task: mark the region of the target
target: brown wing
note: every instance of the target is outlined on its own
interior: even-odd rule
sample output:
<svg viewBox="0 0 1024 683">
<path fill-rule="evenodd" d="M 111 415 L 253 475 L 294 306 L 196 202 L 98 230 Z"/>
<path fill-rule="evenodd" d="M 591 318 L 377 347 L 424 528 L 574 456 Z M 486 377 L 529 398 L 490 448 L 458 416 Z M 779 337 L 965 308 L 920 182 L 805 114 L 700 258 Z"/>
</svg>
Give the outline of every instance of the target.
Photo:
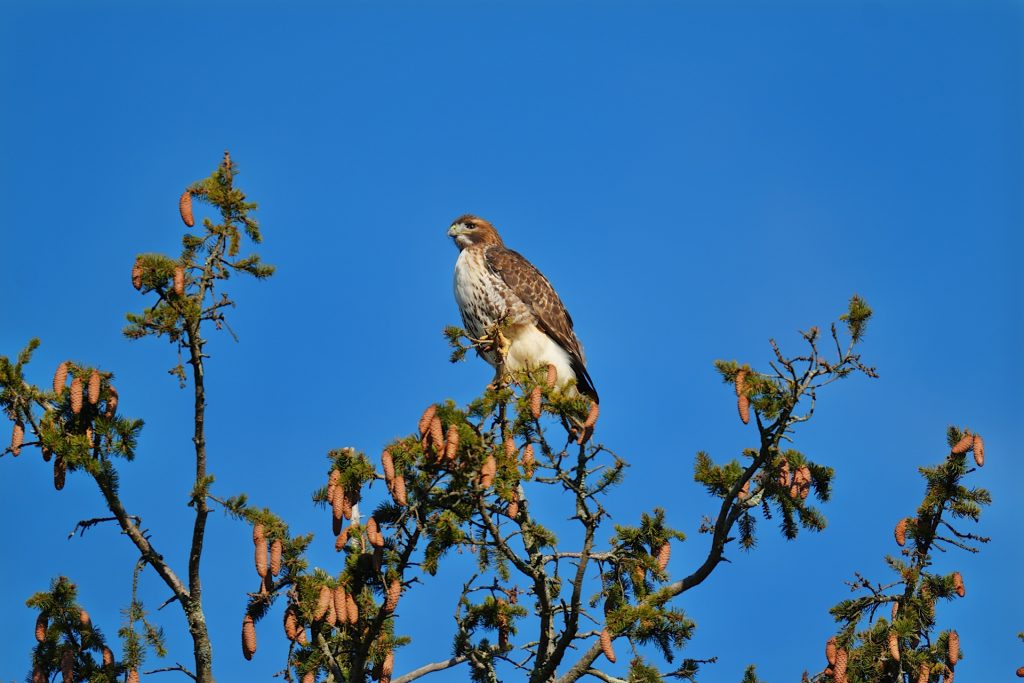
<svg viewBox="0 0 1024 683">
<path fill-rule="evenodd" d="M 573 321 L 550 283 L 539 270 L 520 254 L 499 245 L 486 247 L 485 258 L 488 267 L 506 283 L 509 287 L 531 310 L 537 319 L 539 328 L 570 354 L 579 392 L 589 396 L 597 403 L 598 397 L 586 367 L 583 349 L 573 330 Z"/>
</svg>

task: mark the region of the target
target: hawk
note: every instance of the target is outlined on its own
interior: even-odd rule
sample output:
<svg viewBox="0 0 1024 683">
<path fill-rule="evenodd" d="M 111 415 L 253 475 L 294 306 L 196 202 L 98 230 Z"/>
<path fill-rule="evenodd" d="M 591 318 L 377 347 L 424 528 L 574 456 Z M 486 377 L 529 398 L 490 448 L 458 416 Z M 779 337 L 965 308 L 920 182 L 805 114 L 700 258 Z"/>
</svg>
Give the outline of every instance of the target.
<svg viewBox="0 0 1024 683">
<path fill-rule="evenodd" d="M 484 219 L 468 214 L 455 219 L 448 231 L 460 251 L 454 274 L 454 291 L 466 331 L 476 340 L 486 343 L 478 352 L 501 375 L 504 369 L 513 371 L 554 365 L 557 375 L 557 383 L 563 386 L 573 381 L 578 392 L 598 403 L 598 395 L 587 370 L 583 348 L 574 332 L 572 319 L 552 286 L 540 271 L 520 254 L 507 248 L 493 225 Z"/>
</svg>

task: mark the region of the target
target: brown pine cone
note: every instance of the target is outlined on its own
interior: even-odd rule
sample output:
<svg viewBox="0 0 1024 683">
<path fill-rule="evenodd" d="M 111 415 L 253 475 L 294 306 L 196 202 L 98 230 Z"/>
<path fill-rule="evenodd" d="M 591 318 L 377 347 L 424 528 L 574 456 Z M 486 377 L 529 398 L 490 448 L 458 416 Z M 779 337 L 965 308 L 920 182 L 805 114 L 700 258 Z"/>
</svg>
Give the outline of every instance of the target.
<svg viewBox="0 0 1024 683">
<path fill-rule="evenodd" d="M 436 412 L 437 406 L 432 404 L 424 412 L 418 424 L 418 430 L 421 436 L 426 436 L 430 428 L 433 419 Z"/>
<path fill-rule="evenodd" d="M 383 609 L 388 612 L 393 612 L 398 603 L 402 589 L 401 581 L 397 578 L 393 578 L 389 584 Z"/>
<path fill-rule="evenodd" d="M 65 650 L 61 659 L 61 667 L 63 682 L 66 683 L 73 683 L 74 675 L 74 653 L 70 650 Z"/>
<path fill-rule="evenodd" d="M 496 462 L 493 456 L 488 455 L 481 469 L 480 478 L 480 486 L 484 488 L 489 488 L 492 486 L 497 469 Z"/>
<path fill-rule="evenodd" d="M 346 527 L 337 535 L 335 545 L 335 550 L 340 553 L 348 543 L 350 527 Z"/>
<path fill-rule="evenodd" d="M 954 666 L 958 662 L 960 654 L 960 646 L 959 637 L 957 631 L 953 630 L 949 633 L 947 644 L 947 660 L 950 666 Z"/>
<path fill-rule="evenodd" d="M 387 487 L 391 490 L 392 484 L 395 474 L 393 459 L 388 449 L 385 449 L 382 453 L 381 457 L 382 467 Z"/>
<path fill-rule="evenodd" d="M 836 662 L 836 655 L 837 647 L 836 642 L 837 642 L 835 637 L 831 637 L 826 643 L 826 650 L 825 648 L 826 659 L 829 665 L 834 666 Z"/>
<path fill-rule="evenodd" d="M 556 367 L 552 364 L 547 364 L 546 381 L 546 385 L 549 387 L 554 387 L 557 380 L 557 372 Z"/>
<path fill-rule="evenodd" d="M 737 405 L 738 413 L 743 424 L 749 424 L 750 417 L 749 404 L 749 399 L 745 394 L 741 394 L 737 400 Z"/>
<path fill-rule="evenodd" d="M 187 189 L 181 196 L 179 200 L 179 212 L 185 225 L 190 228 L 194 226 L 194 219 L 192 207 L 192 193 Z"/>
<path fill-rule="evenodd" d="M 974 459 L 978 467 L 982 467 L 984 464 L 984 442 L 980 434 L 975 434 L 973 440 L 973 445 Z"/>
<path fill-rule="evenodd" d="M 381 681 L 383 682 L 386 676 L 390 681 L 390 678 L 393 673 L 394 663 L 394 658 L 393 651 L 389 650 L 386 655 L 381 667 Z"/>
<path fill-rule="evenodd" d="M 114 386 L 108 385 L 108 391 L 109 395 L 106 402 L 106 407 L 104 415 L 108 419 L 113 417 L 117 409 L 119 395 Z"/>
<path fill-rule="evenodd" d="M 275 576 L 279 574 L 281 570 L 281 563 L 282 559 L 283 545 L 280 539 L 274 539 L 271 544 L 270 549 L 270 573 Z"/>
<path fill-rule="evenodd" d="M 930 664 L 922 662 L 919 667 L 918 674 L 917 683 L 928 683 L 929 678 L 930 674 Z"/>
<path fill-rule="evenodd" d="M 343 490 L 338 486 L 335 490 L 332 506 L 332 527 L 335 534 L 339 534 L 342 521 L 345 517 L 346 502 L 346 497 Z"/>
<path fill-rule="evenodd" d="M 657 560 L 659 568 L 664 573 L 670 559 L 671 553 L 671 548 L 670 544 L 667 540 L 659 549 L 657 553 Z"/>
<path fill-rule="evenodd" d="M 316 679 L 316 674 L 314 670 L 310 670 L 303 674 L 302 683 L 315 683 Z"/>
<path fill-rule="evenodd" d="M 511 498 L 507 506 L 506 514 L 509 518 L 514 519 L 518 517 L 520 507 L 519 504 L 519 497 L 517 488 L 513 488 Z"/>
<path fill-rule="evenodd" d="M 140 290 L 142 285 L 143 269 L 141 258 L 137 257 L 134 263 L 131 274 L 133 287 L 137 290 Z"/>
<path fill-rule="evenodd" d="M 254 528 L 253 532 L 254 550 L 254 562 L 257 573 L 262 579 L 266 576 L 268 567 L 267 546 L 265 538 L 263 525 L 258 523 Z"/>
<path fill-rule="evenodd" d="M 95 368 L 90 374 L 87 386 L 88 401 L 90 405 L 96 405 L 99 399 L 101 386 L 101 375 Z"/>
<path fill-rule="evenodd" d="M 306 634 L 306 630 L 304 626 L 299 626 L 296 633 L 296 637 L 295 642 L 301 646 L 305 646 L 309 643 Z"/>
<path fill-rule="evenodd" d="M 510 435 L 506 434 L 503 440 L 504 451 L 507 459 L 512 460 L 516 457 L 518 450 L 513 437 Z"/>
<path fill-rule="evenodd" d="M 80 611 L 79 620 L 81 628 L 86 629 L 92 629 L 92 624 L 90 616 L 86 610 L 82 609 Z"/>
<path fill-rule="evenodd" d="M 954 572 L 953 577 L 954 586 L 955 590 L 959 597 L 963 598 L 965 595 L 965 586 L 960 572 Z"/>
<path fill-rule="evenodd" d="M 393 485 L 391 490 L 392 496 L 396 504 L 403 507 L 408 506 L 406 484 L 403 475 L 397 475 L 393 481 Z"/>
<path fill-rule="evenodd" d="M 337 622 L 340 626 L 348 623 L 348 617 L 347 596 L 343 587 L 339 586 L 334 588 L 332 595 L 333 606 L 336 616 Z"/>
<path fill-rule="evenodd" d="M 895 621 L 897 617 L 899 609 L 899 603 L 894 601 L 892 604 L 891 615 L 891 621 Z"/>
<path fill-rule="evenodd" d="M 35 639 L 40 643 L 44 641 L 46 632 L 48 625 L 47 620 L 43 614 L 37 616 L 35 628 Z"/>
<path fill-rule="evenodd" d="M 371 545 L 375 548 L 382 548 L 384 545 L 384 539 L 382 534 L 380 533 L 378 524 L 375 517 L 371 516 L 367 521 L 366 528 L 367 537 Z"/>
<path fill-rule="evenodd" d="M 58 365 L 53 378 L 53 390 L 59 399 L 66 387 L 66 382 L 69 366 L 69 362 L 65 361 Z"/>
<path fill-rule="evenodd" d="M 284 612 L 284 619 L 283 623 L 285 635 L 288 639 L 293 641 L 296 640 L 298 629 L 298 623 L 293 606 L 289 605 Z"/>
<path fill-rule="evenodd" d="M 612 645 L 612 639 L 606 627 L 600 634 L 600 643 L 602 651 L 604 655 L 610 663 L 616 663 L 616 657 Z"/>
<path fill-rule="evenodd" d="M 114 657 L 112 651 L 108 647 L 104 646 L 102 650 L 102 660 L 103 666 L 111 666 L 114 662 Z"/>
<path fill-rule="evenodd" d="M 256 650 L 256 635 L 254 621 L 251 615 L 246 614 L 243 621 L 242 634 L 242 652 L 246 660 L 251 660 Z"/>
<path fill-rule="evenodd" d="M 129 670 L 127 677 L 127 683 L 139 683 L 140 679 L 138 670 L 134 668 Z"/>
<path fill-rule="evenodd" d="M 445 444 L 445 457 L 449 462 L 453 462 L 456 460 L 459 443 L 459 433 L 458 428 L 455 424 L 449 425 L 449 427 Z"/>
<path fill-rule="evenodd" d="M 66 476 L 66 466 L 63 458 L 59 453 L 54 460 L 54 486 L 57 491 L 61 490 L 64 488 Z"/>
<path fill-rule="evenodd" d="M 974 437 L 970 431 L 965 431 L 959 441 L 952 447 L 951 452 L 957 455 L 965 453 L 973 447 Z"/>
<path fill-rule="evenodd" d="M 788 461 L 785 457 L 782 457 L 778 477 L 778 484 L 783 487 L 790 487 L 790 469 Z"/>
<path fill-rule="evenodd" d="M 13 456 L 17 457 L 20 453 L 21 447 L 24 441 L 24 425 L 19 421 L 14 423 L 12 431 L 10 451 L 11 450 Z"/>
<path fill-rule="evenodd" d="M 535 464 L 534 450 L 532 443 L 528 443 L 523 450 L 522 459 L 522 465 L 527 478 L 532 477 Z"/>
<path fill-rule="evenodd" d="M 435 415 L 431 420 L 429 430 L 430 440 L 435 454 L 439 456 L 444 453 L 444 436 L 443 427 L 440 418 Z"/>
<path fill-rule="evenodd" d="M 81 378 L 73 377 L 71 384 L 71 392 L 70 399 L 72 412 L 77 415 L 81 411 L 83 403 L 83 390 Z"/>
<path fill-rule="evenodd" d="M 587 417 L 584 422 L 583 427 L 585 431 L 594 427 L 599 416 L 599 405 L 595 402 L 591 402 L 590 408 Z"/>
<path fill-rule="evenodd" d="M 43 445 L 39 448 L 41 448 L 41 453 L 42 457 L 45 462 L 49 462 L 52 456 L 52 452 L 47 446 Z"/>
<path fill-rule="evenodd" d="M 183 266 L 176 266 L 174 270 L 173 279 L 173 291 L 179 298 L 185 295 L 185 274 Z"/>
<path fill-rule="evenodd" d="M 346 608 L 348 623 L 355 625 L 359 620 L 359 612 L 358 605 L 354 597 L 351 593 L 346 593 Z"/>
<path fill-rule="evenodd" d="M 835 656 L 834 675 L 837 681 L 841 675 L 843 680 L 846 680 L 846 671 L 848 664 L 848 654 L 846 650 L 842 648 L 837 648 Z"/>
<path fill-rule="evenodd" d="M 735 393 L 737 397 L 741 396 L 745 390 L 745 379 L 748 373 L 744 368 L 737 371 L 734 380 Z"/>
<path fill-rule="evenodd" d="M 899 640 L 895 632 L 890 632 L 888 636 L 888 646 L 890 655 L 894 661 L 900 661 Z"/>
<path fill-rule="evenodd" d="M 314 620 L 319 621 L 326 615 L 329 607 L 333 600 L 333 593 L 331 589 L 325 585 L 322 585 L 319 590 L 318 598 L 316 607 L 314 611 Z"/>
<path fill-rule="evenodd" d="M 897 524 L 894 531 L 895 540 L 900 547 L 904 546 L 906 542 L 906 537 L 907 519 L 903 517 Z"/>
<path fill-rule="evenodd" d="M 535 386 L 531 392 L 530 401 L 530 411 L 532 416 L 535 420 L 540 418 L 541 412 L 542 392 L 540 386 Z"/>
<path fill-rule="evenodd" d="M 338 486 L 340 483 L 340 479 L 341 475 L 340 471 L 336 469 L 332 469 L 329 474 L 329 478 L 328 482 L 329 486 Z"/>
</svg>

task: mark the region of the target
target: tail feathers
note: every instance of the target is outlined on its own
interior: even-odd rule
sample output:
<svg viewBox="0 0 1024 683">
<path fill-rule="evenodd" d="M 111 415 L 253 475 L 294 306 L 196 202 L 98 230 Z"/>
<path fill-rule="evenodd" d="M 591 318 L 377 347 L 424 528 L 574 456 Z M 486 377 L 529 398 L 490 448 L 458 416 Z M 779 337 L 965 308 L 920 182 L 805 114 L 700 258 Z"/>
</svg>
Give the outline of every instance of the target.
<svg viewBox="0 0 1024 683">
<path fill-rule="evenodd" d="M 595 404 L 599 404 L 599 398 L 596 389 L 584 363 L 578 358 L 572 356 L 571 363 L 571 367 L 576 377 L 576 385 L 578 392 L 592 399 Z"/>
</svg>

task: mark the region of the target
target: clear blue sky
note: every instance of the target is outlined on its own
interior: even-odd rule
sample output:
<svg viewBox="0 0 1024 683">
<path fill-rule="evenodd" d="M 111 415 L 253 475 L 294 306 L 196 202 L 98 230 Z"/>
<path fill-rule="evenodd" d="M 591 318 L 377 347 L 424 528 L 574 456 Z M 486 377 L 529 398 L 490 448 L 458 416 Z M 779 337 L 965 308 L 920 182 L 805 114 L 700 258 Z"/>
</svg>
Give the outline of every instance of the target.
<svg viewBox="0 0 1024 683">
<path fill-rule="evenodd" d="M 757 551 L 733 559 L 679 603 L 699 625 L 685 656 L 720 658 L 703 680 L 737 682 L 749 662 L 771 683 L 792 681 L 823 666 L 822 643 L 834 630 L 827 608 L 844 597 L 855 569 L 884 582 L 895 520 L 912 513 L 923 490 L 915 467 L 942 458 L 946 425 L 965 424 L 987 437 L 988 463 L 972 480 L 996 498 L 977 531 L 994 538 L 978 557 L 950 552 L 938 567 L 965 575 L 967 599 L 939 608 L 940 625 L 960 630 L 965 681 L 1006 680 L 1024 661 L 1021 514 L 1022 252 L 1024 13 L 1019 2 L 386 3 L 263 4 L 6 2 L 0 5 L 0 245 L 0 353 L 14 355 L 32 335 L 44 340 L 30 377 L 46 385 L 57 362 L 70 357 L 117 372 L 123 412 L 147 420 L 137 462 L 121 470 L 126 501 L 178 567 L 188 542 L 191 395 L 164 372 L 177 361 L 168 344 L 122 339 L 123 313 L 143 306 L 128 277 L 136 252 L 179 250 L 178 194 L 186 184 L 209 173 L 228 147 L 243 171 L 239 183 L 260 205 L 265 258 L 280 269 L 268 283 L 235 282 L 237 344 L 218 336 L 208 365 L 212 467 L 221 496 L 243 491 L 279 512 L 297 532 L 316 531 L 313 562 L 336 569 L 326 513 L 311 506 L 308 494 L 323 481 L 327 449 L 352 444 L 376 457 L 384 442 L 411 431 L 428 402 L 472 399 L 491 376 L 478 359 L 452 367 L 439 330 L 458 319 L 450 284 L 456 251 L 444 233 L 452 218 L 468 210 L 488 218 L 552 279 L 575 318 L 603 404 L 598 437 L 632 462 L 626 483 L 608 504 L 619 522 L 634 521 L 643 505 L 661 504 L 690 539 L 675 549 L 670 570 L 685 575 L 704 558 L 708 541 L 695 530 L 713 504 L 692 480 L 692 454 L 702 448 L 724 461 L 755 441 L 710 363 L 728 357 L 765 367 L 770 335 L 795 350 L 798 329 L 832 320 L 856 291 L 877 310 L 863 351 L 882 379 L 856 378 L 829 388 L 796 446 L 838 471 L 827 531 L 786 543 L 765 523 Z M 104 514 L 96 487 L 79 475 L 57 494 L 48 469 L 31 454 L 0 460 L 0 514 L 6 551 L 0 573 L 0 680 L 22 679 L 28 669 L 34 617 L 23 601 L 60 572 L 73 577 L 95 622 L 113 637 L 129 595 L 133 548 L 109 526 L 66 541 L 75 520 Z M 252 663 L 242 661 L 238 638 L 246 591 L 255 589 L 249 529 L 220 515 L 211 518 L 205 586 L 220 681 L 267 680 L 285 661 L 277 611 L 259 628 L 260 648 Z M 445 655 L 454 605 L 441 581 L 404 598 L 399 629 L 416 639 L 398 658 L 397 673 Z M 171 637 L 171 661 L 192 662 L 179 611 L 171 606 L 158 616 Z M 168 597 L 155 575 L 146 574 L 143 596 L 151 609 Z M 460 670 L 430 680 L 464 680 Z"/>
</svg>

